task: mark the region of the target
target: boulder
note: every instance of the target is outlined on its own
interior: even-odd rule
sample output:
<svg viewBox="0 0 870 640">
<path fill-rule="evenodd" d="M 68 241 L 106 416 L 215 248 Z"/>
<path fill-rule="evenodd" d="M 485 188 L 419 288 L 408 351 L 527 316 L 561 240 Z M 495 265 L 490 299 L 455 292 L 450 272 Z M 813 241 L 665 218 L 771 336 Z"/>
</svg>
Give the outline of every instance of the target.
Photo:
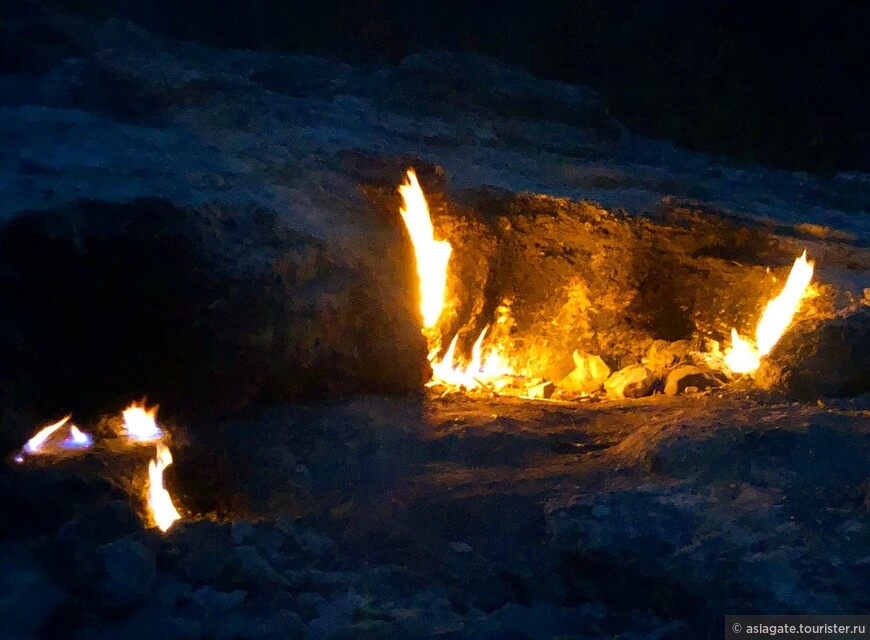
<svg viewBox="0 0 870 640">
<path fill-rule="evenodd" d="M 358 238 L 319 238 L 297 228 L 297 221 L 261 208 L 213 204 L 200 207 L 179 206 L 167 200 L 143 198 L 127 202 L 78 201 L 53 210 L 27 213 L 0 227 L 0 316 L 2 320 L 0 351 L 3 362 L 21 378 L 35 380 L 32 389 L 12 389 L 22 405 L 44 413 L 63 412 L 75 405 L 78 416 L 99 415 L 143 395 L 156 399 L 166 412 L 187 417 L 213 411 L 242 409 L 258 397 L 278 401 L 310 399 L 365 392 L 404 393 L 421 388 L 430 372 L 415 297 L 413 262 L 398 231 L 361 227 Z M 13 438 L 19 442 L 28 434 L 22 431 Z"/>
<path fill-rule="evenodd" d="M 120 607 L 127 606 L 145 599 L 151 592 L 151 587 L 157 577 L 156 558 L 154 552 L 140 542 L 128 537 L 116 542 L 104 545 L 101 550 L 104 570 L 108 578 L 102 586 L 103 598 L 107 604 Z"/>
<path fill-rule="evenodd" d="M 558 384 L 559 388 L 565 391 L 581 393 L 592 393 L 598 390 L 607 379 L 611 373 L 610 369 L 600 356 L 589 354 L 581 351 L 575 350 L 572 355 L 575 368 L 564 378 Z"/>
<path fill-rule="evenodd" d="M 605 381 L 604 386 L 608 396 L 612 398 L 639 398 L 653 394 L 658 379 L 652 370 L 642 365 L 635 364 L 624 368 L 614 373 Z"/>
<path fill-rule="evenodd" d="M 668 395 L 676 395 L 684 393 L 687 389 L 692 388 L 699 390 L 703 390 L 720 386 L 721 382 L 709 371 L 693 365 L 680 365 L 675 368 L 668 374 L 665 382 L 664 393 Z"/>
<path fill-rule="evenodd" d="M 808 320 L 789 329 L 762 363 L 756 375 L 756 383 L 763 388 L 784 390 L 797 399 L 812 400 L 827 397 L 854 397 L 870 391 L 870 306 L 861 305 L 842 312 L 831 318 Z"/>
</svg>

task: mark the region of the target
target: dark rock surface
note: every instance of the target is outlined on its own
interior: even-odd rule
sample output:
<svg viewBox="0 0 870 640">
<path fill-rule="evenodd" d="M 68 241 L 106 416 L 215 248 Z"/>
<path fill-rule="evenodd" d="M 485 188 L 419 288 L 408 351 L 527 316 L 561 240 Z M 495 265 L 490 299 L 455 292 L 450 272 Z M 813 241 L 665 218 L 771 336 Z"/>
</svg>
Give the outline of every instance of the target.
<svg viewBox="0 0 870 640">
<path fill-rule="evenodd" d="M 217 432 L 211 446 L 230 452 L 231 467 L 209 471 L 233 476 L 226 488 L 243 507 L 226 514 L 232 521 L 216 522 L 191 499 L 194 480 L 184 473 L 170 474 L 170 487 L 185 517 L 164 535 L 153 529 L 126 530 L 128 515 L 95 493 L 77 498 L 75 517 L 57 533 L 26 538 L 4 535 L 0 551 L 4 638 L 141 638 L 157 629 L 167 638 L 421 638 L 448 634 L 455 638 L 714 637 L 722 631 L 722 616 L 735 610 L 772 613 L 850 613 L 870 606 L 866 550 L 870 521 L 866 503 L 870 449 L 866 406 L 853 402 L 838 408 L 778 403 L 765 397 L 727 394 L 722 397 L 666 397 L 571 406 L 512 399 L 431 399 L 421 408 L 418 400 L 366 398 L 329 407 L 281 407 Z M 289 451 L 308 467 L 313 481 L 306 487 L 285 485 L 281 469 L 257 466 L 264 451 Z M 4 472 L 7 490 L 48 471 L 25 466 Z M 193 450 L 174 449 L 179 473 L 191 465 Z M 141 508 L 141 494 L 134 484 L 127 499 L 132 508 Z M 81 530 L 84 513 L 97 536 Z"/>
<path fill-rule="evenodd" d="M 805 400 L 815 400 L 823 398 L 853 397 L 870 392 L 870 306 L 862 305 L 856 308 L 845 310 L 831 318 L 807 321 L 792 327 L 763 362 L 756 377 L 759 384 L 765 387 L 785 390 L 793 396 Z"/>
<path fill-rule="evenodd" d="M 361 243 L 368 250 L 380 245 L 380 264 L 365 264 L 365 253 L 357 259 L 287 227 L 275 213 L 264 209 L 234 209 L 216 206 L 183 209 L 163 200 L 142 199 L 123 204 L 82 201 L 51 212 L 26 214 L 0 230 L 2 357 L 5 370 L 32 382 L 31 397 L 23 390 L 11 391 L 20 407 L 45 415 L 72 410 L 81 418 L 121 409 L 125 402 L 144 396 L 159 398 L 168 412 L 183 415 L 240 409 L 255 401 L 330 397 L 363 392 L 404 393 L 421 388 L 428 370 L 416 314 L 413 285 L 396 286 L 408 281 L 407 254 L 398 238 L 373 230 Z"/>
</svg>

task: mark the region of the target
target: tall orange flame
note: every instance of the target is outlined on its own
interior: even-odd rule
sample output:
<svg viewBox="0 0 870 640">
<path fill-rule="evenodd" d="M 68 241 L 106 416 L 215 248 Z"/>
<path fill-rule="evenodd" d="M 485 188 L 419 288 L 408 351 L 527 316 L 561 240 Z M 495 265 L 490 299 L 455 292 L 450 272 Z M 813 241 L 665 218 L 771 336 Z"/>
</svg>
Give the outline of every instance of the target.
<svg viewBox="0 0 870 640">
<path fill-rule="evenodd" d="M 736 330 L 732 328 L 732 345 L 726 353 L 724 360 L 729 369 L 735 373 L 752 373 L 760 367 L 761 359 L 770 352 L 790 325 L 806 294 L 813 275 L 814 263 L 807 260 L 806 250 L 795 261 L 785 285 L 779 294 L 767 304 L 756 330 L 754 343 L 741 337 Z"/>
<path fill-rule="evenodd" d="M 163 477 L 163 472 L 173 461 L 171 453 L 165 445 L 158 443 L 156 447 L 156 458 L 149 462 L 148 475 L 148 505 L 152 519 L 156 525 L 161 531 L 165 532 L 181 517 L 174 505 L 169 492 L 164 488 Z"/>
<path fill-rule="evenodd" d="M 415 251 L 417 269 L 420 285 L 420 306 L 424 328 L 431 328 L 436 325 L 443 309 L 445 300 L 448 262 L 452 251 L 451 245 L 447 241 L 435 239 L 433 226 L 427 202 L 413 169 L 407 171 L 407 183 L 398 187 L 404 203 L 400 212 L 407 228 Z"/>
</svg>

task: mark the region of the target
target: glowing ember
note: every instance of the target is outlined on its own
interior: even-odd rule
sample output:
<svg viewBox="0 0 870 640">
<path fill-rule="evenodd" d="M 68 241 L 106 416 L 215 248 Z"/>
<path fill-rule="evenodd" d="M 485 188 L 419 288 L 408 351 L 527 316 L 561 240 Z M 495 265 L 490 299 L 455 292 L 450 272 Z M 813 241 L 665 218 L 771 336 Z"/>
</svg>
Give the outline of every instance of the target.
<svg viewBox="0 0 870 640">
<path fill-rule="evenodd" d="M 158 528 L 162 531 L 167 531 L 175 521 L 181 517 L 174 505 L 170 495 L 163 485 L 163 472 L 172 462 L 172 455 L 168 448 L 159 442 L 156 447 L 156 458 L 149 462 L 148 497 L 148 505 L 152 519 Z"/>
<path fill-rule="evenodd" d="M 141 441 L 151 441 L 162 437 L 163 433 L 156 423 L 156 414 L 158 407 L 148 409 L 143 405 L 134 404 L 123 411 L 124 427 L 126 435 L 133 439 Z"/>
<path fill-rule="evenodd" d="M 70 420 L 71 415 L 68 415 L 59 421 L 42 429 L 33 436 L 23 447 L 23 452 L 30 454 L 40 453 L 45 442 L 58 430 Z"/>
<path fill-rule="evenodd" d="M 725 352 L 725 363 L 733 373 L 753 373 L 760 365 L 761 358 L 770 352 L 791 323 L 806 293 L 813 274 L 813 263 L 808 261 L 806 251 L 802 255 L 796 260 L 785 285 L 780 293 L 768 303 L 757 326 L 754 344 L 740 336 L 736 330 L 732 329 L 732 346 Z"/>
<path fill-rule="evenodd" d="M 415 251 L 417 270 L 420 282 L 420 305 L 424 328 L 433 328 L 437 323 L 444 305 L 447 275 L 447 266 L 452 250 L 451 246 L 447 241 L 434 239 L 434 231 L 427 203 L 414 171 L 410 168 L 407 173 L 408 182 L 398 187 L 404 203 L 400 212 L 407 228 Z"/>
</svg>

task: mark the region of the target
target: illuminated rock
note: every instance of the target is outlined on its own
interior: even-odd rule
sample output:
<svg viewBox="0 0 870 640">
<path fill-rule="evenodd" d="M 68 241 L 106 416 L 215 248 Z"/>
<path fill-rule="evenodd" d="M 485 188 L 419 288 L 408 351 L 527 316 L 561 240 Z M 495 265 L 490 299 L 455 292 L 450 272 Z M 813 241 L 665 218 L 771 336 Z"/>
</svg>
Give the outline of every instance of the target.
<svg viewBox="0 0 870 640">
<path fill-rule="evenodd" d="M 668 375 L 665 382 L 664 393 L 668 395 L 677 395 L 683 393 L 690 388 L 694 388 L 698 390 L 704 390 L 716 387 L 721 386 L 721 383 L 711 372 L 692 365 L 681 365 L 672 370 Z"/>
<path fill-rule="evenodd" d="M 586 353 L 581 351 L 575 350 L 572 355 L 575 368 L 564 378 L 558 384 L 559 388 L 567 392 L 590 393 L 597 391 L 610 375 L 611 370 L 600 356 Z"/>
<path fill-rule="evenodd" d="M 604 386 L 608 396 L 612 398 L 639 398 L 652 394 L 658 379 L 652 370 L 642 365 L 635 364 L 624 368 L 614 373 L 605 381 Z"/>
</svg>

